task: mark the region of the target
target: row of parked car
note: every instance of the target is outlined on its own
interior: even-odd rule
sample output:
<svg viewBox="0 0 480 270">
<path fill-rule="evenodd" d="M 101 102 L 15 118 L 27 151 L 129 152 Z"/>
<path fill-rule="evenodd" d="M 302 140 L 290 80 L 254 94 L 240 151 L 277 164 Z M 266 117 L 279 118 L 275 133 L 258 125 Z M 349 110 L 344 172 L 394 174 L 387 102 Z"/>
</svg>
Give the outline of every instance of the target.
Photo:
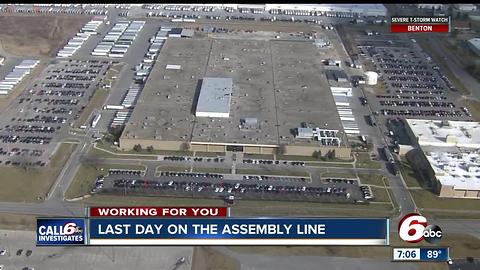
<svg viewBox="0 0 480 270">
<path fill-rule="evenodd" d="M 348 199 L 351 195 L 346 188 L 334 187 L 314 187 L 300 186 L 278 185 L 259 184 L 249 183 L 238 183 L 222 182 L 218 183 L 202 182 L 171 181 L 165 182 L 136 179 L 117 179 L 113 180 L 112 191 L 121 192 L 155 193 L 162 192 L 183 196 L 195 194 L 202 195 L 208 197 L 215 197 L 227 195 L 234 195 L 246 198 L 255 198 L 285 200 L 293 199 L 314 200 L 318 200 L 326 196 L 333 196 L 339 199 Z"/>
<path fill-rule="evenodd" d="M 33 149 L 23 148 L 21 149 L 16 147 L 11 149 L 12 150 L 3 149 L 5 148 L 0 147 L 0 155 L 5 156 L 27 156 L 36 157 L 41 156 L 44 151 L 44 150 L 37 149 Z"/>
<path fill-rule="evenodd" d="M 380 100 L 380 105 L 384 106 L 395 107 L 399 106 L 408 107 L 437 107 L 450 108 L 454 108 L 455 106 L 456 105 L 452 102 L 448 102 L 424 101 L 414 101 L 394 100 Z"/>
<path fill-rule="evenodd" d="M 164 160 L 169 161 L 184 161 L 188 162 L 192 161 L 197 162 L 224 162 L 224 158 L 220 157 L 211 158 L 209 157 L 199 157 L 181 156 L 166 156 L 165 155 Z"/>
<path fill-rule="evenodd" d="M 139 176 L 144 175 L 145 171 L 141 170 L 137 170 L 123 169 L 109 169 L 108 175 L 126 175 Z"/>
<path fill-rule="evenodd" d="M 360 186 L 360 190 L 361 190 L 363 194 L 365 199 L 369 200 L 373 199 L 373 194 L 371 188 L 368 186 Z"/>
<path fill-rule="evenodd" d="M 305 166 L 305 162 L 301 161 L 295 161 L 277 160 L 273 160 L 253 159 L 243 159 L 243 163 L 248 164 L 261 164 L 274 165 L 272 164 L 278 165 L 282 165 L 280 164 L 286 165 L 301 166 Z"/>
<path fill-rule="evenodd" d="M 184 172 L 178 172 L 162 171 L 160 174 L 160 176 L 172 177 L 192 177 L 196 178 L 200 177 L 209 178 L 223 179 L 225 177 L 221 174 L 211 173 L 204 173 Z"/>
<path fill-rule="evenodd" d="M 357 179 L 339 178 L 332 178 L 328 177 L 330 178 L 325 178 L 325 181 L 328 183 L 339 183 L 354 184 L 358 184 L 358 183 Z"/>
<path fill-rule="evenodd" d="M 444 96 L 420 96 L 402 95 L 403 96 L 397 95 L 376 95 L 377 98 L 382 99 L 395 99 L 393 98 L 400 99 L 404 99 L 423 100 L 444 100 L 448 99 Z"/>
<path fill-rule="evenodd" d="M 403 109 L 399 110 L 385 109 L 381 109 L 381 114 L 391 116 L 410 116 L 431 117 L 433 116 L 445 118 L 446 117 L 459 117 L 463 116 L 463 113 L 459 110 L 415 110 Z"/>
<path fill-rule="evenodd" d="M 13 13 L 31 13 L 52 14 L 56 14 L 79 15 L 107 15 L 109 10 L 103 9 L 88 9 L 74 8 L 52 7 L 30 7 L 12 6 L 8 5 L 0 9 L 0 12 Z"/>
<path fill-rule="evenodd" d="M 103 189 L 104 185 L 105 177 L 103 176 L 97 176 L 96 180 L 93 187 L 90 192 L 93 193 L 91 194 L 97 193 Z"/>
<path fill-rule="evenodd" d="M 291 177 L 275 176 L 255 175 L 244 175 L 243 178 L 243 180 L 249 180 L 264 181 L 262 180 L 269 181 L 291 181 L 306 182 L 308 179 L 304 177 Z"/>
</svg>

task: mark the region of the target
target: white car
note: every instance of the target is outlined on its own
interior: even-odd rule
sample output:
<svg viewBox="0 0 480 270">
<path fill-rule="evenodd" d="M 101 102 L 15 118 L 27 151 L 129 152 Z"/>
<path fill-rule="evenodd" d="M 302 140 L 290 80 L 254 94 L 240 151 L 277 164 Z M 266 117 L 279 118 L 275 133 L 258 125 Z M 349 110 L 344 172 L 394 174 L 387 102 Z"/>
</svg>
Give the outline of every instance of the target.
<svg viewBox="0 0 480 270">
<path fill-rule="evenodd" d="M 0 270 L 3 270 L 4 269 L 4 265 L 0 265 Z"/>
<path fill-rule="evenodd" d="M 5 250 L 7 249 L 1 249 L 0 252 L 0 256 L 5 256 L 7 251 Z"/>
</svg>

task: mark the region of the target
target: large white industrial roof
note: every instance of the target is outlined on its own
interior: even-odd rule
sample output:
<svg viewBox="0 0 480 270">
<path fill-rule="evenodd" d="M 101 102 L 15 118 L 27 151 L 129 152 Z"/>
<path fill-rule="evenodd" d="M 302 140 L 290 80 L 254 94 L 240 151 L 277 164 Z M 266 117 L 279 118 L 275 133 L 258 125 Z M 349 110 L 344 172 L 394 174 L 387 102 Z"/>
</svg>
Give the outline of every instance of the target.
<svg viewBox="0 0 480 270">
<path fill-rule="evenodd" d="M 452 121 L 431 120 L 407 119 L 406 121 L 413 132 L 420 146 L 441 146 L 439 147 L 451 146 L 467 148 L 480 148 L 480 122 Z"/>
<path fill-rule="evenodd" d="M 203 79 L 197 104 L 196 113 L 197 116 L 205 116 L 210 113 L 212 116 L 216 114 L 221 114 L 228 115 L 230 111 L 230 105 L 232 93 L 232 79 L 230 78 L 205 77 Z"/>
<path fill-rule="evenodd" d="M 264 4 L 266 5 L 260 4 L 183 4 L 190 6 L 214 6 L 218 7 L 247 8 L 251 8 L 260 9 L 264 8 L 267 11 L 274 9 L 289 10 L 302 10 L 318 11 L 349 12 L 354 12 L 369 16 L 386 16 L 387 12 L 386 7 L 382 4 Z M 181 4 L 165 4 L 168 5 L 183 5 Z"/>
<path fill-rule="evenodd" d="M 265 7 L 266 10 L 275 9 L 310 10 L 323 11 L 346 12 L 354 12 L 361 13 L 365 15 L 376 16 L 376 15 L 385 16 L 387 12 L 386 7 L 382 4 L 266 4 Z"/>
<path fill-rule="evenodd" d="M 426 152 L 425 154 L 431 166 L 435 173 L 437 179 L 444 185 L 452 186 L 456 189 L 467 190 L 480 190 L 480 155 L 478 150 L 474 151 L 448 152 Z"/>
<path fill-rule="evenodd" d="M 468 41 L 468 42 L 478 49 L 480 49 L 480 38 L 473 38 L 469 40 Z"/>
</svg>

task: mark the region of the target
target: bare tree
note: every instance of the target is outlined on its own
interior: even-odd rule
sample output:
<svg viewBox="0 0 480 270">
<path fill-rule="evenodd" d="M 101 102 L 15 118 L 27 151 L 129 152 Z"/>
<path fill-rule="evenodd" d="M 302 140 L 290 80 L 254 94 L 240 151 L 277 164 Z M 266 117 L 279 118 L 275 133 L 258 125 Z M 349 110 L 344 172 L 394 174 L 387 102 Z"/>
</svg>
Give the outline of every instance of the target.
<svg viewBox="0 0 480 270">
<path fill-rule="evenodd" d="M 280 144 L 278 148 L 277 149 L 277 155 L 284 155 L 286 152 L 286 145 L 284 144 Z"/>
<path fill-rule="evenodd" d="M 140 144 L 136 144 L 135 146 L 134 144 L 133 150 L 137 152 L 140 152 L 142 150 L 142 146 Z"/>
<path fill-rule="evenodd" d="M 189 142 L 183 142 L 180 146 L 180 150 L 183 151 L 189 151 L 191 146 Z"/>
</svg>

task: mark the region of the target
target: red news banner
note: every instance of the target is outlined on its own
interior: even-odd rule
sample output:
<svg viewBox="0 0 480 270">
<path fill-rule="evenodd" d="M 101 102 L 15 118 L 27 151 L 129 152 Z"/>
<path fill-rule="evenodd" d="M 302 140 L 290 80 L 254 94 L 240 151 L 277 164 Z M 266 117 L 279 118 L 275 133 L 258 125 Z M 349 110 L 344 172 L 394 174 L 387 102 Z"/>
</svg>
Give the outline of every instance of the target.
<svg viewBox="0 0 480 270">
<path fill-rule="evenodd" d="M 187 217 L 191 218 L 198 217 L 229 217 L 229 209 L 226 207 L 90 207 L 89 212 L 89 217 L 128 217 L 132 218 L 137 217 L 166 217 L 170 218 L 175 217 Z"/>
<path fill-rule="evenodd" d="M 392 33 L 403 33 L 426 32 L 450 32 L 450 16 L 392 16 L 391 19 L 391 23 L 390 27 Z"/>
</svg>

